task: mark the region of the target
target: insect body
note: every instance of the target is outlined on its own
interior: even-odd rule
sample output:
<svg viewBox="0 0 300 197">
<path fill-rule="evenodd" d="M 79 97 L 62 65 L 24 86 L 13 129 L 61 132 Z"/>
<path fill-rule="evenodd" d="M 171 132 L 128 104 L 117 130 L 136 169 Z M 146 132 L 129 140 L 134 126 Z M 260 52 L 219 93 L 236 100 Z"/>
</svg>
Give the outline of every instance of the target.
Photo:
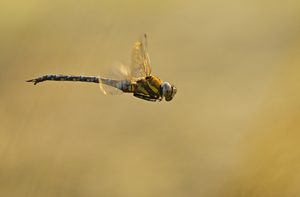
<svg viewBox="0 0 300 197">
<path fill-rule="evenodd" d="M 151 75 L 151 69 L 149 56 L 147 50 L 147 40 L 145 35 L 143 40 L 137 41 L 134 44 L 132 51 L 132 63 L 130 68 L 128 69 L 120 65 L 119 70 L 122 74 L 122 79 L 119 80 L 115 79 L 111 79 L 93 76 L 84 76 L 62 75 L 52 74 L 46 75 L 33 79 L 26 81 L 31 82 L 35 85 L 38 83 L 50 80 L 55 81 L 74 81 L 95 83 L 99 83 L 101 88 L 102 92 L 106 94 L 110 93 L 108 87 L 112 88 L 121 92 L 128 93 L 132 93 L 135 97 L 149 101 L 161 101 L 164 97 L 166 101 L 171 101 L 175 95 L 177 91 L 174 85 L 169 84 L 171 83 L 161 81 L 158 77 Z"/>
</svg>

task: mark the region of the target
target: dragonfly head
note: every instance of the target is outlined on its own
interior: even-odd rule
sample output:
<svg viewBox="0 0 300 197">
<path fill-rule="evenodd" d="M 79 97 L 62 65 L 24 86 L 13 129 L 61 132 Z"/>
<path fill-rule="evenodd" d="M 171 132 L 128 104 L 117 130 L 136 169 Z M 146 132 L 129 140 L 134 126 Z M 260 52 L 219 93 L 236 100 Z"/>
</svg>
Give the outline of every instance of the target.
<svg viewBox="0 0 300 197">
<path fill-rule="evenodd" d="M 162 95 L 165 99 L 167 101 L 171 101 L 174 97 L 177 91 L 176 87 L 167 82 L 163 82 L 161 88 L 162 86 Z"/>
</svg>

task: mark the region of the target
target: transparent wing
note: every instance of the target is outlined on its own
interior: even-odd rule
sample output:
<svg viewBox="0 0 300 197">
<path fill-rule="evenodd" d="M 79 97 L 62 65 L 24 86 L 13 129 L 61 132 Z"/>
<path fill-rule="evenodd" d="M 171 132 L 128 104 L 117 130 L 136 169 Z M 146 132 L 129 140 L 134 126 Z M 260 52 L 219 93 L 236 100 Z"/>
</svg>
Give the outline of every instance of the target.
<svg viewBox="0 0 300 197">
<path fill-rule="evenodd" d="M 135 42 L 132 49 L 131 60 L 131 64 L 130 68 L 127 67 L 122 64 L 117 64 L 110 68 L 109 71 L 110 71 L 108 77 L 112 79 L 123 80 L 125 79 L 134 81 L 142 77 L 150 76 L 151 72 L 150 60 L 149 55 L 147 49 L 147 36 L 148 35 L 144 34 L 143 38 Z M 99 82 L 101 91 L 106 95 L 118 95 L 123 93 L 122 91 L 116 88 L 100 83 Z"/>
<path fill-rule="evenodd" d="M 128 67 L 121 63 L 115 63 L 114 65 L 110 67 L 108 73 L 108 77 L 113 79 L 120 80 L 130 79 L 131 78 L 130 74 L 131 76 L 130 69 Z"/>
<path fill-rule="evenodd" d="M 120 95 L 124 93 L 120 90 L 116 88 L 103 84 L 100 82 L 99 85 L 101 92 L 105 95 Z"/>
<path fill-rule="evenodd" d="M 130 77 L 130 73 L 128 68 L 122 64 L 121 63 L 117 63 L 111 67 L 110 68 L 107 76 L 112 79 L 120 80 L 129 79 Z M 114 87 L 101 83 L 101 79 L 100 81 L 99 86 L 103 94 L 108 95 L 121 95 L 123 92 L 120 90 Z"/>
<path fill-rule="evenodd" d="M 131 77 L 137 78 L 149 76 L 151 73 L 150 59 L 149 56 L 147 49 L 147 36 L 145 33 L 143 39 L 140 40 L 135 42 L 132 49 L 131 60 L 131 65 L 130 69 Z"/>
</svg>

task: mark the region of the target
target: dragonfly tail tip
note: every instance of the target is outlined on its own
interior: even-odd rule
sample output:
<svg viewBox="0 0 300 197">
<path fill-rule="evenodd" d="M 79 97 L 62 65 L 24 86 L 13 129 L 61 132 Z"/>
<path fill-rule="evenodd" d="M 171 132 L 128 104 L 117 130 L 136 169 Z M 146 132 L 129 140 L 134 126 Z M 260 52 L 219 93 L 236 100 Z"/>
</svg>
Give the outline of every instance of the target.
<svg viewBox="0 0 300 197">
<path fill-rule="evenodd" d="M 32 80 L 26 80 L 26 82 L 31 82 L 35 85 L 39 82 L 35 79 L 30 79 Z"/>
</svg>

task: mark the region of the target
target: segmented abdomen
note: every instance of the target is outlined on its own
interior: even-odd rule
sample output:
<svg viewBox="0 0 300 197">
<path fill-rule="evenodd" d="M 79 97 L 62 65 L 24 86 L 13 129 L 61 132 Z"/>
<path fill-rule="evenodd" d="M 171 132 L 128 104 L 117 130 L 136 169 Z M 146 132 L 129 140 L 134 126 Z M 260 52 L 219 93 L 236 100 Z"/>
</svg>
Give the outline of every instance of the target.
<svg viewBox="0 0 300 197">
<path fill-rule="evenodd" d="M 68 75 L 48 74 L 50 75 L 45 75 L 34 79 L 28 80 L 26 81 L 29 82 L 33 82 L 35 86 L 38 83 L 46 81 L 63 81 L 86 82 L 99 83 L 107 85 L 118 89 L 124 92 L 133 92 L 135 89 L 135 84 L 130 82 L 129 80 L 115 80 L 111 79 L 103 78 L 92 76 L 80 76 Z"/>
<path fill-rule="evenodd" d="M 94 76 L 81 76 L 65 75 L 49 74 L 51 75 L 46 75 L 39 77 L 35 79 L 29 80 L 26 82 L 33 82 L 35 86 L 38 83 L 45 81 L 51 80 L 54 81 L 73 81 L 88 82 L 99 83 L 99 78 Z"/>
</svg>

